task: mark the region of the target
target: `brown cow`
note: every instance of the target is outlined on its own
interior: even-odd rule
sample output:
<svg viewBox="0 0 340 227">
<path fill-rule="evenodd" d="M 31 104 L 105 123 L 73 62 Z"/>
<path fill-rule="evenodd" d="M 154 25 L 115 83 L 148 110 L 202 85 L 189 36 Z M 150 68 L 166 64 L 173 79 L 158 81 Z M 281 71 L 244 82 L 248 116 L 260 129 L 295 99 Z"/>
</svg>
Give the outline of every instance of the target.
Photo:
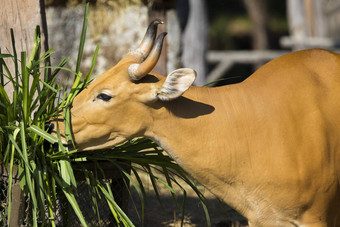
<svg viewBox="0 0 340 227">
<path fill-rule="evenodd" d="M 340 207 L 339 177 L 340 173 L 340 56 L 324 50 L 308 50 L 296 52 L 280 57 L 268 63 L 243 82 L 238 84 L 213 88 L 191 87 L 196 75 L 193 69 L 178 69 L 172 72 L 166 77 L 150 72 L 157 63 L 165 34 L 160 34 L 154 43 L 159 20 L 155 20 L 150 25 L 143 41 L 137 49 L 127 54 L 117 65 L 110 69 L 93 82 L 75 98 L 71 111 L 73 135 L 79 151 L 112 147 L 134 137 L 145 136 L 155 141 L 191 175 L 216 195 L 247 218 L 250 226 L 335 226 Z M 62 123 L 59 128 L 63 131 Z"/>
</svg>

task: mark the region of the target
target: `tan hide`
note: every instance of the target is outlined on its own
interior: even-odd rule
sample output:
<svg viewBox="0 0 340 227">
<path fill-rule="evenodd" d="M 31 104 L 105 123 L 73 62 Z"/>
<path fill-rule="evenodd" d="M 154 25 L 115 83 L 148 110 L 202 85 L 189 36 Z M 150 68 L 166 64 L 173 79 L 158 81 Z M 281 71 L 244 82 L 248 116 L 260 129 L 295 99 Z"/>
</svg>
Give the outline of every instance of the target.
<svg viewBox="0 0 340 227">
<path fill-rule="evenodd" d="M 165 82 L 165 77 L 152 73 L 137 81 L 130 80 L 128 67 L 141 62 L 131 53 L 93 82 L 75 98 L 71 111 L 73 135 L 79 150 L 100 149 L 110 147 L 129 139 L 139 136 L 145 136 L 155 141 L 189 173 L 212 192 L 247 218 L 250 226 L 335 226 L 340 209 L 340 193 L 339 188 L 340 162 L 340 59 L 339 55 L 323 50 L 315 49 L 291 53 L 273 60 L 261 68 L 242 83 L 214 88 L 190 87 L 196 73 L 189 69 L 179 69 L 170 74 Z"/>
</svg>

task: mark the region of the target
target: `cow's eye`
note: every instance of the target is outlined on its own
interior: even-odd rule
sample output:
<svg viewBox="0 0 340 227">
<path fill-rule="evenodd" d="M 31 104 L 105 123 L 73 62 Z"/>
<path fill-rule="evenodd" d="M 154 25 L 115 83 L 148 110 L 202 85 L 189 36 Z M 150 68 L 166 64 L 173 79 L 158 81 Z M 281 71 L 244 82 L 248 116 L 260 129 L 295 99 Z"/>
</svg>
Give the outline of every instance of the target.
<svg viewBox="0 0 340 227">
<path fill-rule="evenodd" d="M 99 93 L 101 94 L 97 95 L 97 99 L 100 99 L 104 101 L 109 101 L 112 97 L 111 96 L 104 93 Z"/>
</svg>

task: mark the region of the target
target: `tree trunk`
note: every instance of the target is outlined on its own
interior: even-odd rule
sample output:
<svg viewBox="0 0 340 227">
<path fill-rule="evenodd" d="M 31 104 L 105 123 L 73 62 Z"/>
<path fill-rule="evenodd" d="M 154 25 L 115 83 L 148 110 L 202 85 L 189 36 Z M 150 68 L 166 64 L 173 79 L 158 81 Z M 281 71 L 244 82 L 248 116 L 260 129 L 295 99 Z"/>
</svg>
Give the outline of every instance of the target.
<svg viewBox="0 0 340 227">
<path fill-rule="evenodd" d="M 3 53 L 7 49 L 12 53 L 12 45 L 10 35 L 10 29 L 13 28 L 14 34 L 16 41 L 16 48 L 18 53 L 25 50 L 28 54 L 31 51 L 34 43 L 34 30 L 36 26 L 40 26 L 42 31 L 42 42 L 46 51 L 47 45 L 46 22 L 44 10 L 44 0 L 32 0 L 28 1 L 14 0 L 0 0 L 1 9 L 0 12 L 0 47 Z"/>
<path fill-rule="evenodd" d="M 252 22 L 252 31 L 253 45 L 253 49 L 258 50 L 263 50 L 268 49 L 269 45 L 268 40 L 268 26 L 267 5 L 267 0 L 256 0 L 258 1 L 250 0 L 244 0 L 244 3 L 249 16 Z"/>
<path fill-rule="evenodd" d="M 32 0 L 28 1 L 16 0 L 0 0 L 0 22 L 0 48 L 2 53 L 9 53 L 13 54 L 12 43 L 10 33 L 10 29 L 13 28 L 13 34 L 14 32 L 16 50 L 19 57 L 21 52 L 26 51 L 28 57 L 33 47 L 34 41 L 34 31 L 36 26 L 40 26 L 41 30 L 41 38 L 43 46 L 41 51 L 48 50 L 47 30 L 45 14 L 44 7 L 44 0 Z M 12 74 L 14 72 L 14 66 L 11 61 L 6 61 Z M 13 88 L 6 86 L 6 90 L 8 94 L 12 94 Z"/>
<path fill-rule="evenodd" d="M 182 58 L 182 62 L 183 66 L 194 69 L 197 73 L 197 77 L 195 81 L 195 85 L 200 86 L 206 84 L 206 77 L 207 67 L 206 62 L 207 40 L 207 27 L 208 23 L 207 14 L 207 9 L 205 0 L 188 0 L 188 3 L 184 3 L 186 2 L 182 0 L 178 2 L 184 4 L 188 4 L 188 15 L 187 22 L 185 26 L 184 33 L 182 39 L 183 49 Z M 186 15 L 184 14 L 179 14 L 180 15 Z"/>
</svg>

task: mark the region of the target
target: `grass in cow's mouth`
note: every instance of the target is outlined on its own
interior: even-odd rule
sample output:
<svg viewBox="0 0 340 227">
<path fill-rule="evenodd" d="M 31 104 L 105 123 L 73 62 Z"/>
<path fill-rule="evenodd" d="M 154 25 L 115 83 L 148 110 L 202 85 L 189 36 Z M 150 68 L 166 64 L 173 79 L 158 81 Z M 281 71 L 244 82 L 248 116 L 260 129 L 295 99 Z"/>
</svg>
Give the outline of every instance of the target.
<svg viewBox="0 0 340 227">
<path fill-rule="evenodd" d="M 27 62 L 25 51 L 18 56 L 15 50 L 15 41 L 12 31 L 13 48 L 14 52 L 10 54 L 0 53 L 0 150 L 0 159 L 1 165 L 9 169 L 9 176 L 7 194 L 11 196 L 12 186 L 13 166 L 17 166 L 19 171 L 21 188 L 30 199 L 31 225 L 36 226 L 56 226 L 54 219 L 57 201 L 56 187 L 62 191 L 75 212 L 82 225 L 88 226 L 75 198 L 77 190 L 77 184 L 74 174 L 74 165 L 86 162 L 93 162 L 95 167 L 94 171 L 87 170 L 86 179 L 92 188 L 93 200 L 97 200 L 100 194 L 104 196 L 117 223 L 124 226 L 134 226 L 130 220 L 117 204 L 111 191 L 109 183 L 99 180 L 98 175 L 105 175 L 100 165 L 100 161 L 108 161 L 126 177 L 137 191 L 142 201 L 144 201 L 145 191 L 137 170 L 145 171 L 149 175 L 155 191 L 160 200 L 156 184 L 159 183 L 165 185 L 173 195 L 175 203 L 176 198 L 173 188 L 174 183 L 181 186 L 176 179 L 180 178 L 193 188 L 202 202 L 209 226 L 209 217 L 204 202 L 203 196 L 181 168 L 170 158 L 153 142 L 144 138 L 139 138 L 129 141 L 110 150 L 79 152 L 72 150 L 62 144 L 60 136 L 57 138 L 49 134 L 45 126 L 51 119 L 57 117 L 57 110 L 62 110 L 65 117 L 67 139 L 72 140 L 69 124 L 70 105 L 74 97 L 89 83 L 99 47 L 96 48 L 90 72 L 84 78 L 79 70 L 86 31 L 88 4 L 85 11 L 84 25 L 80 43 L 77 65 L 74 71 L 64 67 L 69 59 L 65 58 L 56 66 L 50 66 L 48 59 L 53 53 L 53 49 L 41 54 L 40 32 L 38 27 L 36 30 L 34 47 Z M 55 83 L 56 77 L 61 70 L 67 70 L 73 73 L 75 77 L 73 85 L 69 92 L 60 85 Z M 0 226 L 8 225 L 11 215 L 12 197 L 8 196 L 7 209 L 0 207 Z M 46 141 L 57 144 L 59 149 L 55 150 L 51 145 L 46 145 Z M 8 64 L 14 64 L 14 72 L 10 71 Z M 156 176 L 155 172 L 161 173 L 162 177 Z M 93 212 L 98 211 L 97 207 L 93 207 Z M 131 175 L 126 166 L 131 167 Z M 144 213 L 144 203 L 140 209 Z M 14 92 L 8 92 L 10 86 Z M 185 202 L 182 207 L 184 215 Z M 184 198 L 186 194 L 183 188 Z"/>
</svg>

